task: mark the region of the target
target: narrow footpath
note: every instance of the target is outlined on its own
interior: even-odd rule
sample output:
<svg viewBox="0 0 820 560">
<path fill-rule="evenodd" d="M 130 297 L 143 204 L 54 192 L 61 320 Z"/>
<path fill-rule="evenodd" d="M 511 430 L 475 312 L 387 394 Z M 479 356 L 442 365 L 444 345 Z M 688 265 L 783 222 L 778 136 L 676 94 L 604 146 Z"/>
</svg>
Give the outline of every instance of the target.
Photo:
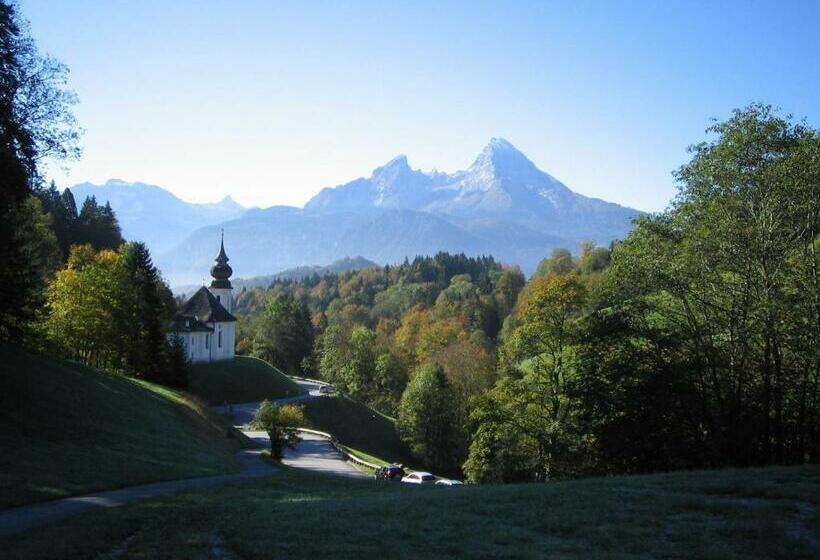
<svg viewBox="0 0 820 560">
<path fill-rule="evenodd" d="M 56 522 L 70 516 L 93 510 L 116 507 L 133 501 L 156 497 L 180 491 L 205 488 L 223 484 L 272 475 L 280 470 L 260 459 L 261 449 L 247 449 L 239 452 L 237 456 L 241 470 L 237 473 L 160 482 L 77 496 L 12 508 L 0 511 L 0 539 L 28 529 Z"/>
</svg>

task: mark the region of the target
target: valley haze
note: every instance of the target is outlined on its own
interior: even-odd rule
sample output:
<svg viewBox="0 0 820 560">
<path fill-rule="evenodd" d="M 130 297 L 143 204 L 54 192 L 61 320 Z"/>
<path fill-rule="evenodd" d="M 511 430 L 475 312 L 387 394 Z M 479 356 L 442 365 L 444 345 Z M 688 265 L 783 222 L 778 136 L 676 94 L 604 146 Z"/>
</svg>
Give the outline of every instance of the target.
<svg viewBox="0 0 820 560">
<path fill-rule="evenodd" d="M 215 204 L 186 203 L 159 186 L 111 180 L 102 185 L 83 183 L 69 187 L 79 202 L 91 194 L 101 203 L 109 202 L 116 212 L 126 238 L 145 241 L 171 286 L 201 283 L 203 271 L 209 268 L 223 228 L 232 261 L 240 263 L 243 277 L 259 276 L 302 266 L 327 265 L 343 257 L 360 256 L 381 265 L 442 251 L 472 255 L 491 255 L 505 264 L 518 265 L 529 274 L 553 248 L 564 247 L 576 252 L 584 240 L 606 245 L 627 235 L 641 211 L 575 193 L 558 179 L 539 169 L 524 154 L 503 138 L 492 138 L 468 169 L 451 173 L 413 169 L 403 154 L 373 171 L 370 176 L 322 190 L 301 208 L 286 206 L 245 209 L 228 196 Z"/>
</svg>

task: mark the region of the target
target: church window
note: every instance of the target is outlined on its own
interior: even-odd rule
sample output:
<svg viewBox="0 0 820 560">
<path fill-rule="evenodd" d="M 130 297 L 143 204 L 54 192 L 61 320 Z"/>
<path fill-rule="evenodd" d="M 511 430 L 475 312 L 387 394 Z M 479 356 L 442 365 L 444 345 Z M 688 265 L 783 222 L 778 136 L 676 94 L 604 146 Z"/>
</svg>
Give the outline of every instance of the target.
<svg viewBox="0 0 820 560">
<path fill-rule="evenodd" d="M 218 347 L 221 348 L 222 346 L 222 334 L 221 327 L 218 332 Z"/>
<path fill-rule="evenodd" d="M 207 334 L 205 336 L 205 348 L 208 349 L 209 349 L 209 340 L 210 336 L 211 335 Z"/>
<path fill-rule="evenodd" d="M 221 303 L 221 295 L 217 295 L 217 302 L 220 303 Z"/>
</svg>

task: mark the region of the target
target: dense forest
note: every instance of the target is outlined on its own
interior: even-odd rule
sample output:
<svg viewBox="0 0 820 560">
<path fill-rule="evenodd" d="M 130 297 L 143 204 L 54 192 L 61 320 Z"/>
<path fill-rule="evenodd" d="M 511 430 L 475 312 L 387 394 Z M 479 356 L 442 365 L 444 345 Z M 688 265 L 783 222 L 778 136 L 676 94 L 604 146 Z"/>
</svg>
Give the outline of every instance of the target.
<svg viewBox="0 0 820 560">
<path fill-rule="evenodd" d="M 32 294 L 32 309 L 15 335 L 26 345 L 57 354 L 94 366 L 180 387 L 186 386 L 188 368 L 187 353 L 179 341 L 168 342 L 166 335 L 169 321 L 175 309 L 175 299 L 153 263 L 148 248 L 142 242 L 127 242 L 123 239 L 115 214 L 109 205 L 99 206 L 93 196 L 86 198 L 79 212 L 70 189 L 60 193 L 53 183 L 48 188 L 34 187 L 26 204 L 30 226 L 21 239 L 39 289 Z"/>
<path fill-rule="evenodd" d="M 238 351 L 266 358 L 293 373 L 315 375 L 335 384 L 341 391 L 397 418 L 402 437 L 430 468 L 463 472 L 472 480 L 512 481 L 692 468 L 817 461 L 820 450 L 818 387 L 820 380 L 820 292 L 818 288 L 818 186 L 820 182 L 820 138 L 817 131 L 782 116 L 768 106 L 754 104 L 709 129 L 710 140 L 692 147 L 692 160 L 675 172 L 680 192 L 667 211 L 639 220 L 628 238 L 608 248 L 585 245 L 576 257 L 564 249 L 554 250 L 528 281 L 517 268 L 503 266 L 492 259 L 442 254 L 388 266 L 293 281 L 274 281 L 268 289 L 245 289 L 238 294 L 236 309 L 240 317 Z"/>
</svg>

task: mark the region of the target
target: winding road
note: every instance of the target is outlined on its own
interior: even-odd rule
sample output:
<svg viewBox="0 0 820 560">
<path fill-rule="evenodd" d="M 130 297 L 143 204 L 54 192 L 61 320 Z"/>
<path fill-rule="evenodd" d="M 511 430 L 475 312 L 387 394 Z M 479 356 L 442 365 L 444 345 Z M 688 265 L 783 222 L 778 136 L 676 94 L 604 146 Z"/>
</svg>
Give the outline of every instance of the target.
<svg viewBox="0 0 820 560">
<path fill-rule="evenodd" d="M 367 475 L 348 462 L 343 457 L 326 438 L 313 434 L 303 432 L 299 434 L 301 440 L 295 449 L 285 449 L 282 463 L 288 466 L 328 474 L 356 478 L 368 478 Z M 261 446 L 269 446 L 269 438 L 265 432 L 243 430 L 244 434 L 255 441 Z"/>
<path fill-rule="evenodd" d="M 286 449 L 284 455 L 282 463 L 288 466 L 328 474 L 357 478 L 368 478 L 365 474 L 348 462 L 343 457 L 326 438 L 303 431 L 300 435 L 301 440 L 295 449 Z M 250 425 L 260 402 L 253 402 L 232 405 L 231 410 L 234 420 L 235 427 L 261 447 L 266 448 L 271 444 L 266 432 L 251 430 Z M 277 404 L 297 403 L 316 398 L 322 398 L 321 388 L 324 383 L 301 379 L 293 379 L 305 392 L 301 396 L 275 400 Z M 220 407 L 221 412 L 225 412 L 224 407 Z"/>
<path fill-rule="evenodd" d="M 132 501 L 156 497 L 180 491 L 204 488 L 232 482 L 273 475 L 280 470 L 260 459 L 261 449 L 244 449 L 237 456 L 241 470 L 237 473 L 160 482 L 83 495 L 7 509 L 0 511 L 0 539 L 28 529 L 52 523 L 77 514 L 98 509 L 116 507 Z M 328 440 L 313 434 L 301 433 L 301 441 L 294 450 L 288 449 L 282 462 L 289 466 L 333 475 L 362 478 L 367 476 L 347 462 Z M 260 403 L 235 404 L 230 407 L 237 428 L 262 448 L 269 447 L 269 438 L 265 432 L 251 430 L 249 425 Z M 273 401 L 279 404 L 303 401 L 321 397 L 321 384 L 305 380 L 295 380 L 305 391 L 304 395 Z M 225 407 L 216 407 L 217 412 L 228 413 Z"/>
</svg>

